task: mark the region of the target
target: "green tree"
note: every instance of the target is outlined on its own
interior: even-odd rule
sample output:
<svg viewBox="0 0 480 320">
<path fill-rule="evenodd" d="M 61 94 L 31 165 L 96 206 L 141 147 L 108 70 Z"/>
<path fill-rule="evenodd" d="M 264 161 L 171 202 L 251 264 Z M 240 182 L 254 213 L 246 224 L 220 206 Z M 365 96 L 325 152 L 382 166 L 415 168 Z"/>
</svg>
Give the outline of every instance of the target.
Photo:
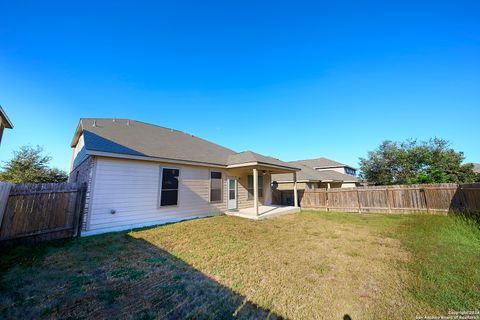
<svg viewBox="0 0 480 320">
<path fill-rule="evenodd" d="M 15 183 L 46 183 L 63 182 L 67 181 L 68 177 L 67 173 L 57 168 L 49 168 L 48 165 L 52 157 L 43 154 L 43 148 L 39 146 L 34 147 L 28 146 L 22 146 L 18 151 L 14 151 L 14 157 L 5 163 L 0 174 L 0 181 Z"/>
<path fill-rule="evenodd" d="M 387 140 L 382 143 L 375 151 L 368 152 L 368 158 L 360 158 L 360 178 L 376 185 L 403 184 L 438 183 L 469 183 L 473 182 L 478 178 L 474 172 L 472 164 L 462 164 L 464 157 L 463 152 L 457 152 L 449 146 L 448 141 L 441 139 L 435 138 L 420 143 L 416 140 L 408 140 L 404 142 L 394 142 Z"/>
</svg>

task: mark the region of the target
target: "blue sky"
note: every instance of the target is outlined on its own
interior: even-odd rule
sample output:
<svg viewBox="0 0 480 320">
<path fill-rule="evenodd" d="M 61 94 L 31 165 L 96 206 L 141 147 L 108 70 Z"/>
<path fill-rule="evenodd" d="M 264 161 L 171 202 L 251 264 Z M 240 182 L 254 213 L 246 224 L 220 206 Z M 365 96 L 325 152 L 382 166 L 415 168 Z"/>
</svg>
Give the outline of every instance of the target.
<svg viewBox="0 0 480 320">
<path fill-rule="evenodd" d="M 71 154 L 69 144 L 80 117 L 111 117 L 136 119 L 188 132 L 238 151 L 250 150 L 288 160 L 324 156 L 356 166 L 360 156 L 364 156 L 384 139 L 399 140 L 410 138 L 426 139 L 436 136 L 450 140 L 454 148 L 465 152 L 467 161 L 480 162 L 480 2 L 476 1 L 328 1 L 216 1 L 111 1 L 97 2 L 1 1 L 0 9 L 0 102 L 15 125 L 14 130 L 6 130 L 0 150 L 0 161 L 7 160 L 18 147 L 25 144 L 42 145 L 53 158 L 52 164 L 63 169 L 69 169 Z"/>
</svg>

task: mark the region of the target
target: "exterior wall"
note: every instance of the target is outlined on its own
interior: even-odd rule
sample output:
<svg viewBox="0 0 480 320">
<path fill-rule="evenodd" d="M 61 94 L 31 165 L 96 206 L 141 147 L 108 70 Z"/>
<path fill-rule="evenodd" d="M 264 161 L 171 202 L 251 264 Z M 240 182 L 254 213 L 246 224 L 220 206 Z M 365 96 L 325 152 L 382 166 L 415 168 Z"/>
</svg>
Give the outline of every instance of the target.
<svg viewBox="0 0 480 320">
<path fill-rule="evenodd" d="M 347 172 L 347 167 L 333 167 L 331 168 L 316 168 L 314 169 L 318 171 L 322 171 L 331 170 L 336 171 L 341 173 L 350 175 L 355 176 L 356 174 L 356 170 L 349 168 L 349 171 L 353 170 L 354 174 L 350 173 Z"/>
<path fill-rule="evenodd" d="M 93 160 L 93 158 L 94 157 L 88 156 L 80 163 L 70 172 L 68 182 L 77 182 L 79 183 L 88 182 L 88 178 L 90 173 L 91 164 Z"/>
<path fill-rule="evenodd" d="M 288 182 L 286 183 L 278 183 L 277 191 L 278 190 L 293 190 L 294 186 L 293 182 Z M 297 182 L 297 189 L 300 190 L 308 189 L 308 187 L 307 183 L 301 182 Z"/>
<path fill-rule="evenodd" d="M 325 182 L 320 182 L 318 183 L 297 183 L 297 189 L 300 190 L 306 190 L 314 188 L 327 188 L 329 183 Z M 330 182 L 330 188 L 349 188 L 356 187 L 358 184 L 354 182 Z M 278 190 L 293 190 L 293 183 L 279 183 L 277 189 Z"/>
<path fill-rule="evenodd" d="M 357 183 L 353 182 L 344 182 L 343 184 L 342 182 L 341 188 L 352 188 L 357 186 Z"/>
<path fill-rule="evenodd" d="M 350 188 L 355 187 L 360 184 L 353 182 L 330 182 L 330 188 Z M 321 182 L 323 183 L 320 183 L 320 188 L 327 188 L 328 186 L 329 185 L 325 182 Z"/>
<path fill-rule="evenodd" d="M 254 199 L 248 199 L 248 175 L 253 175 L 253 171 L 252 173 L 237 176 L 237 201 L 238 209 L 250 208 L 254 206 Z M 258 201 L 258 205 L 268 205 L 272 203 L 271 188 L 271 174 L 267 174 L 263 176 L 263 197 L 259 197 Z"/>
<path fill-rule="evenodd" d="M 88 215 L 89 217 L 89 210 L 91 199 L 92 192 L 93 174 L 95 163 L 95 158 L 90 156 L 86 158 L 76 167 L 74 171 L 70 172 L 69 178 L 69 182 L 87 183 L 87 187 L 83 218 L 82 225 L 82 230 L 86 230 Z"/>
<path fill-rule="evenodd" d="M 343 167 L 335 167 L 331 168 L 317 168 L 314 170 L 321 171 L 331 170 L 335 171 L 345 174 L 346 174 L 345 168 Z"/>
<path fill-rule="evenodd" d="M 102 158 L 98 157 L 95 162 L 92 196 L 90 203 L 89 216 L 87 220 L 87 231 L 107 232 L 115 228 L 122 229 L 147 225 L 152 225 L 164 222 L 218 214 L 226 210 L 226 202 L 227 196 L 226 179 L 228 175 L 226 171 L 213 168 L 210 170 L 222 172 L 223 200 L 212 204 L 209 200 L 210 194 L 210 172 L 208 168 L 189 166 L 155 163 L 143 161 Z M 159 207 L 158 202 L 159 198 L 160 170 L 161 166 L 180 168 L 180 174 L 178 206 Z"/>
<path fill-rule="evenodd" d="M 87 157 L 86 150 L 84 144 L 84 138 L 83 133 L 79 138 L 79 139 L 76 146 L 72 149 L 73 155 L 72 153 L 71 171 L 72 171 Z"/>
<path fill-rule="evenodd" d="M 342 184 L 342 182 L 329 182 L 331 183 L 326 182 L 322 182 L 320 183 L 319 184 L 319 188 L 328 188 L 328 184 L 330 184 L 330 188 L 340 188 Z"/>
</svg>

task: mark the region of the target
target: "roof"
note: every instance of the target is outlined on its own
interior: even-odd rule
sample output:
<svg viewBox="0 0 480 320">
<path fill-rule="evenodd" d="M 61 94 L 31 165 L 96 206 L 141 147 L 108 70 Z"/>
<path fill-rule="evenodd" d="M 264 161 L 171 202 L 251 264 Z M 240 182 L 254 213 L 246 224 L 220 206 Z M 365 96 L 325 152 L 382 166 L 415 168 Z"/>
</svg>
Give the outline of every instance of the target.
<svg viewBox="0 0 480 320">
<path fill-rule="evenodd" d="M 81 118 L 71 145 L 74 148 L 83 132 L 86 154 L 115 156 L 140 159 L 149 158 L 156 160 L 167 160 L 171 162 L 191 162 L 204 165 L 227 166 L 231 164 L 237 165 L 249 162 L 282 167 L 295 170 L 291 164 L 269 157 L 258 154 L 250 151 L 239 153 L 227 148 L 184 132 L 129 119 L 115 119 Z"/>
<path fill-rule="evenodd" d="M 348 167 L 354 169 L 354 168 L 348 165 L 329 159 L 323 157 L 312 159 L 298 160 L 293 162 L 301 163 L 308 166 L 312 168 L 323 168 L 344 167 Z"/>
<path fill-rule="evenodd" d="M 257 164 L 264 164 L 290 168 L 296 169 L 300 169 L 299 166 L 284 162 L 278 159 L 267 156 L 262 155 L 251 151 L 243 151 L 245 152 L 236 153 L 229 156 L 227 163 L 228 167 L 234 167 L 241 164 L 250 164 L 248 163 Z"/>
<path fill-rule="evenodd" d="M 480 163 L 470 163 L 474 166 L 473 171 L 476 173 L 480 173 Z"/>
<path fill-rule="evenodd" d="M 4 124 L 5 128 L 9 128 L 12 129 L 13 127 L 13 125 L 11 121 L 10 121 L 2 107 L 0 105 L 0 122 Z"/>
<path fill-rule="evenodd" d="M 330 181 L 345 182 L 356 182 L 359 180 L 352 175 L 344 174 L 334 170 L 326 170 L 318 171 L 298 161 L 293 161 L 289 162 L 296 166 L 300 167 L 301 171 L 297 172 L 297 181 L 312 182 Z M 293 182 L 293 173 L 287 173 L 285 174 L 272 174 L 272 181 L 283 182 Z"/>
</svg>

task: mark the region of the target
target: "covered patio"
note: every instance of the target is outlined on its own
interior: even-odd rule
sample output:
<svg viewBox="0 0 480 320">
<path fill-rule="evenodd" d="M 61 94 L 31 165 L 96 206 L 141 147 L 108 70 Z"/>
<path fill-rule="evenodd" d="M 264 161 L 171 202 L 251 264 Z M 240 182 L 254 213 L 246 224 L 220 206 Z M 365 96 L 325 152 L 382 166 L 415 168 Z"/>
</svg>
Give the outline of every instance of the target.
<svg viewBox="0 0 480 320">
<path fill-rule="evenodd" d="M 229 158 L 227 187 L 227 207 L 226 214 L 257 220 L 264 219 L 284 214 L 299 212 L 296 177 L 296 173 L 299 169 L 277 159 L 267 157 L 251 152 L 242 152 Z M 289 173 L 294 175 L 294 206 L 282 206 L 272 204 L 271 174 Z"/>
</svg>

